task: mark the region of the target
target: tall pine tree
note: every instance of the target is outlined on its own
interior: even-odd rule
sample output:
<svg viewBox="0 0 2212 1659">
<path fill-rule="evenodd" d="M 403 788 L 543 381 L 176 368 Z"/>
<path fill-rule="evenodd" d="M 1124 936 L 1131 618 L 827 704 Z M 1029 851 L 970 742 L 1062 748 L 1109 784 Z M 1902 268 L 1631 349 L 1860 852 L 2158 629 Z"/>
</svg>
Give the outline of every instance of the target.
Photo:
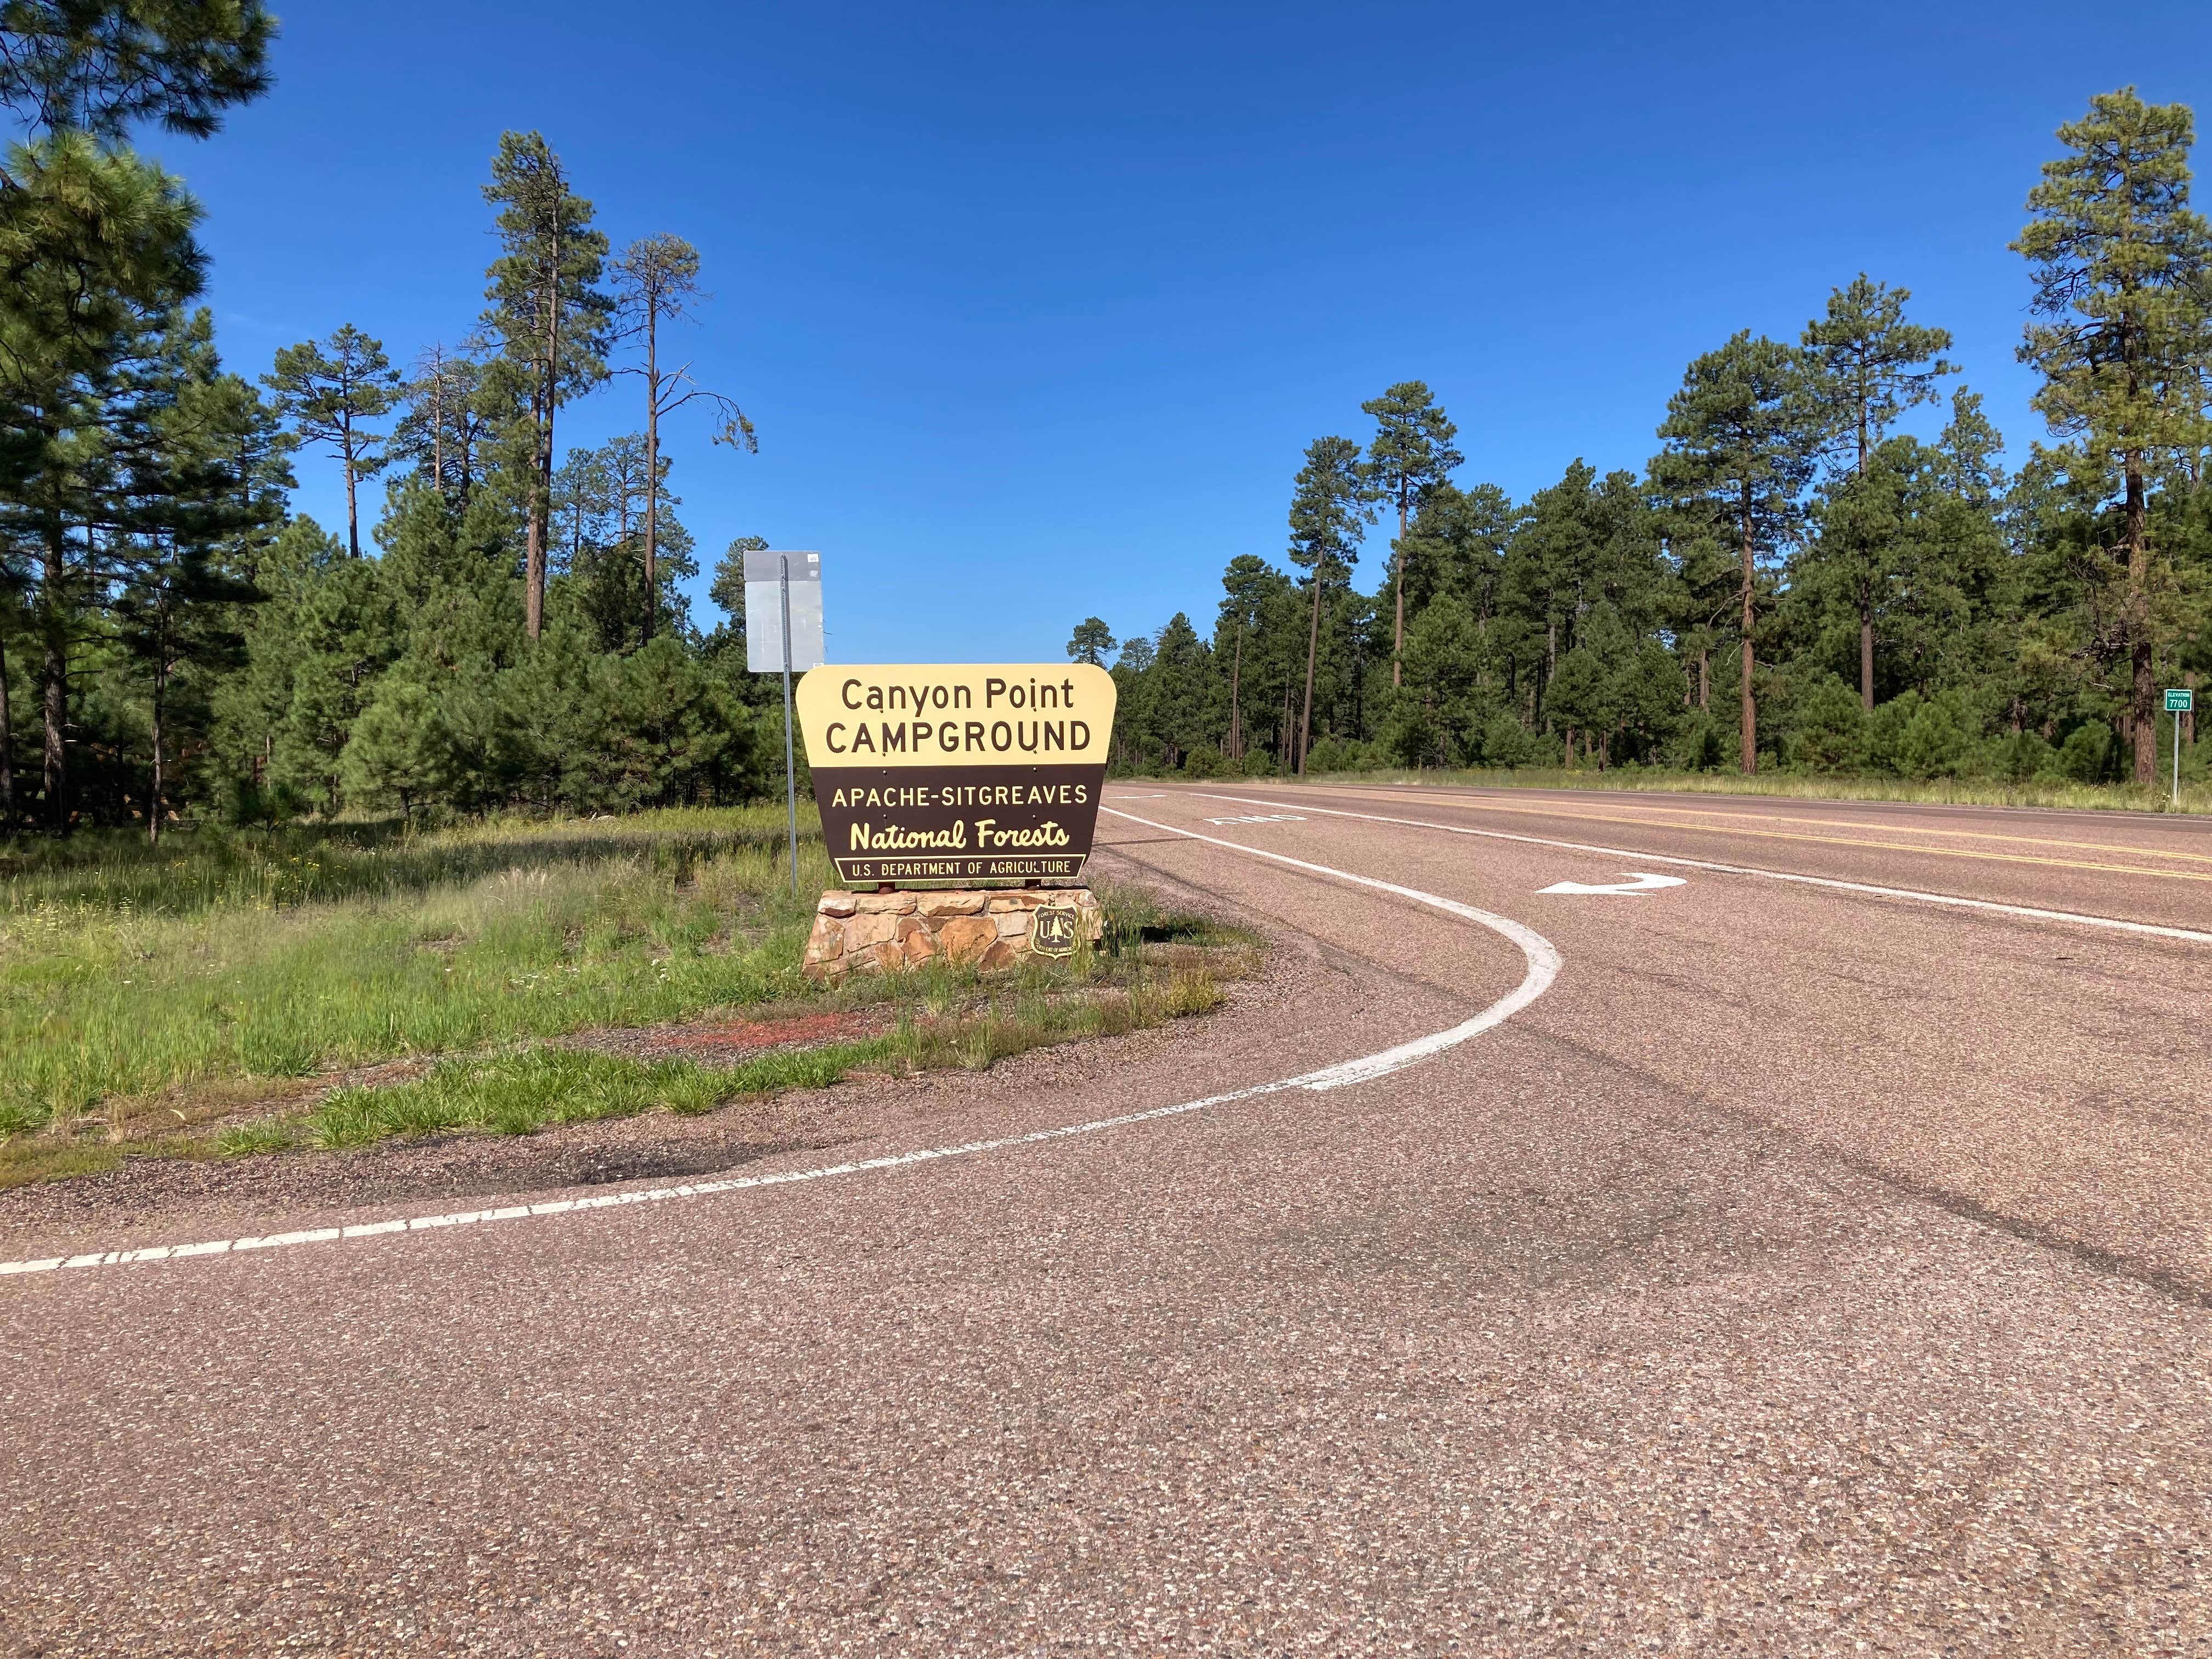
<svg viewBox="0 0 2212 1659">
<path fill-rule="evenodd" d="M 592 228 L 592 204 L 572 192 L 562 164 L 539 133 L 504 133 L 483 195 L 499 210 L 495 225 L 503 252 L 490 268 L 483 326 L 499 345 L 497 391 L 505 392 L 510 411 L 506 446 L 521 483 L 526 520 L 525 610 L 526 633 L 534 641 L 543 631 L 555 459 L 555 420 L 560 407 L 604 379 L 613 299 L 598 287 L 608 247 L 607 237 Z"/>
<path fill-rule="evenodd" d="M 1310 740 L 1314 685 L 1324 592 L 1347 581 L 1366 525 L 1372 522 L 1370 477 L 1357 442 L 1341 436 L 1316 439 L 1306 449 L 1304 465 L 1296 476 L 1289 516 L 1289 557 L 1309 574 L 1310 611 L 1303 705 L 1295 756 L 1295 769 L 1303 775 Z"/>
<path fill-rule="evenodd" d="M 1409 549 L 1405 544 L 1410 515 L 1429 492 L 1462 462 L 1463 457 L 1450 445 L 1457 432 L 1424 382 L 1413 380 L 1392 385 L 1378 398 L 1362 404 L 1362 410 L 1376 420 L 1377 430 L 1369 447 L 1366 474 L 1378 495 L 1396 503 L 1400 532 L 1393 559 L 1395 602 L 1393 685 L 1401 683 L 1401 671 L 1395 658 L 1402 653 L 1406 623 L 1404 575 Z"/>
<path fill-rule="evenodd" d="M 2033 313 L 2019 354 L 2045 377 L 2033 403 L 2056 434 L 2078 441 L 2091 473 L 2118 473 L 2125 571 L 2121 617 L 2130 674 L 2125 720 L 2136 783 L 2151 784 L 2158 769 L 2153 556 L 2147 495 L 2150 479 L 2166 459 L 2201 449 L 2207 440 L 2198 368 L 2206 356 L 2208 271 L 2212 271 L 2212 228 L 2189 206 L 2193 118 L 2185 105 L 2147 105 L 2131 88 L 2093 97 L 2087 115 L 2057 130 L 2067 154 L 2047 163 L 2027 202 L 2033 218 L 2012 246 L 2030 261 L 2034 278 Z"/>
<path fill-rule="evenodd" d="M 1668 447 L 1651 464 L 1657 489 L 1718 531 L 1724 525 L 1740 562 L 1741 768 L 1746 774 L 1756 772 L 1758 735 L 1754 684 L 1757 573 L 1760 560 L 1776 557 L 1802 518 L 1801 496 L 1811 477 L 1823 432 L 1820 414 L 1797 350 L 1747 331 L 1692 362 L 1658 432 Z"/>
<path fill-rule="evenodd" d="M 340 458 L 346 490 L 349 553 L 361 557 L 357 490 L 359 482 L 382 471 L 388 460 L 380 447 L 385 437 L 367 425 L 388 412 L 401 398 L 401 380 L 390 365 L 380 342 L 346 323 L 323 342 L 307 341 L 278 349 L 264 383 L 275 395 L 280 414 L 293 422 L 301 440 L 324 445 Z"/>
</svg>

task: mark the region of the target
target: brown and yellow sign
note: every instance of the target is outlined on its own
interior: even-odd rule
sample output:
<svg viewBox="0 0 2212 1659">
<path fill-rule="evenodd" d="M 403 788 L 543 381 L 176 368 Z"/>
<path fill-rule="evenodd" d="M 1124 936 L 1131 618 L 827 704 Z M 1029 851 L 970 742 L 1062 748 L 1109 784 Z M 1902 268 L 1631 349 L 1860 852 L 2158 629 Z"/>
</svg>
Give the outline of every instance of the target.
<svg viewBox="0 0 2212 1659">
<path fill-rule="evenodd" d="M 1078 665 L 823 666 L 807 672 L 796 689 L 796 702 L 829 851 L 842 881 L 855 884 L 923 880 L 1079 879 L 1091 851 L 1116 701 L 1115 683 L 1103 669 Z"/>
</svg>

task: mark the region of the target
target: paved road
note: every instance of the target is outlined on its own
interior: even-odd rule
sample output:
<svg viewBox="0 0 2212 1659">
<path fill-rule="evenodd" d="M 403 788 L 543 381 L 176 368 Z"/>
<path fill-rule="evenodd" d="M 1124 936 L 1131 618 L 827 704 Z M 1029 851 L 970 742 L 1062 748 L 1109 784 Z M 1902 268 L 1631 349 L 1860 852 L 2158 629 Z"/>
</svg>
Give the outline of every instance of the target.
<svg viewBox="0 0 2212 1659">
<path fill-rule="evenodd" d="M 1265 984 L 1198 1028 L 874 1091 L 875 1115 L 839 1159 L 1030 1133 L 1246 1088 L 1449 1030 L 1525 981 L 1531 958 L 1512 939 L 1447 908 L 1315 872 L 1320 865 L 1512 919 L 1551 941 L 1564 965 L 1534 1003 L 1450 1050 L 1356 1087 L 1276 1091 L 1115 1128 L 784 1186 L 325 1244 L 0 1278 L 0 1389 L 13 1432 L 0 1465 L 0 1632 L 22 1653 L 2212 1653 L 2212 1218 L 2203 987 L 2212 963 L 2212 832 L 2143 818 L 1775 802 L 1242 784 L 1112 790 L 1102 864 L 1207 895 L 1285 941 Z M 274 1218 L 213 1212 L 9 1234 L 9 1256 L 245 1232 Z M 1542 894 L 1636 871 L 1682 882 L 1639 894 Z M 796 1151 L 744 1174 L 820 1165 Z"/>
</svg>

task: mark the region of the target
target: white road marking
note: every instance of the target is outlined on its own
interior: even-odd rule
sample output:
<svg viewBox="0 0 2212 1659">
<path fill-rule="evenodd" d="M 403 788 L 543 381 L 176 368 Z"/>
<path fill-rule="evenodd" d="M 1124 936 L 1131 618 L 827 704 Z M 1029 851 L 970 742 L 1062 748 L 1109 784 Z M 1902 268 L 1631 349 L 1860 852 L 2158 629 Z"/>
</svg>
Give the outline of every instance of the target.
<svg viewBox="0 0 2212 1659">
<path fill-rule="evenodd" d="M 1300 804 L 1306 812 L 1437 830 L 1440 832 L 1670 864 L 1680 866 L 1955 908 L 2103 928 L 2212 945 L 2212 933 L 2081 913 L 2066 912 L 1792 872 L 1449 824 Z M 1282 803 L 1194 792 L 1202 798 L 1265 806 L 1280 806 Z"/>
<path fill-rule="evenodd" d="M 1509 1018 L 1544 994 L 1564 964 L 1550 941 L 1518 923 L 1438 896 L 1198 834 L 1102 807 L 1131 822 L 1423 902 L 1498 932 L 1521 948 L 1527 965 L 1523 978 L 1514 989 L 1462 1024 L 1381 1051 L 1300 1075 L 1164 1107 L 1011 1136 L 802 1170 L 496 1208 L 450 1212 L 257 1237 L 0 1262 L 0 1276 L 173 1260 L 551 1216 L 790 1184 L 984 1153 L 1126 1127 L 1297 1089 L 1321 1092 L 1376 1080 L 1459 1045 Z"/>
<path fill-rule="evenodd" d="M 1562 881 L 1537 890 L 1540 894 L 1582 896 L 1638 894 L 1686 884 L 1684 878 L 1631 872 L 1626 873 L 1628 878 L 1620 883 L 1588 884 L 1570 881 Z"/>
<path fill-rule="evenodd" d="M 1291 813 L 1276 813 L 1273 814 L 1259 814 L 1206 818 L 1206 822 L 1217 825 L 1247 823 L 1261 823 L 1278 822 L 1302 822 L 1306 821 L 1301 815 Z"/>
</svg>

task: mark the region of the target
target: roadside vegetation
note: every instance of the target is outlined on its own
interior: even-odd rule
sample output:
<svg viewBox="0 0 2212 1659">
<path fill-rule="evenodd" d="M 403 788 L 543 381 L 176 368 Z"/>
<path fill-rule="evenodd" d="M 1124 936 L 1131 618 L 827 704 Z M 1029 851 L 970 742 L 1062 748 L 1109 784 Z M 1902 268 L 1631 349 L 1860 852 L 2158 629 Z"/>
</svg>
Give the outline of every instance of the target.
<svg viewBox="0 0 2212 1659">
<path fill-rule="evenodd" d="M 130 835 L 0 848 L 0 1184 L 108 1167 L 133 1152 L 191 1156 L 362 1144 L 391 1136 L 470 1128 L 503 1132 L 652 1109 L 699 1111 L 741 1097 L 831 1082 L 853 1072 L 979 1065 L 1043 1042 L 1123 1030 L 1209 1007 L 1249 947 L 1187 918 L 1160 917 L 1139 897 L 1109 895 L 1111 935 L 1101 951 L 987 981 L 954 969 L 820 988 L 799 972 L 814 900 L 832 877 L 816 838 L 801 841 L 799 897 L 793 898 L 778 808 L 663 810 L 616 821 L 505 821 L 412 835 L 386 823 L 177 834 L 155 851 Z M 698 1019 L 873 1009 L 881 1028 L 854 1041 L 759 1054 L 733 1066 L 594 1052 L 580 1035 Z M 436 1061 L 416 1074 L 333 1086 L 343 1073 L 397 1060 Z"/>
<path fill-rule="evenodd" d="M 2036 371 L 2037 431 L 1999 433 L 1948 329 L 1917 313 L 1909 289 L 1844 267 L 1829 293 L 1802 292 L 1803 329 L 1778 340 L 1742 330 L 1692 358 L 1665 407 L 1651 406 L 1652 447 L 1607 467 L 1578 457 L 1546 485 L 1516 494 L 1473 471 L 1443 404 L 1417 379 L 1387 386 L 1310 444 L 1291 480 L 1280 558 L 1237 553 L 1208 605 L 1122 636 L 1096 616 L 1074 624 L 1068 653 L 1112 667 L 1122 691 L 1115 761 L 1127 774 L 1203 777 L 1425 768 L 1509 775 L 1569 770 L 1584 785 L 1636 764 L 1640 787 L 1686 775 L 1784 773 L 1780 793 L 2154 806 L 2179 744 L 2184 798 L 2203 806 L 2212 772 L 2193 710 L 2175 720 L 2163 694 L 2212 684 L 2212 225 L 2190 204 L 2193 112 L 2121 90 L 2099 94 L 2057 134 L 2039 177 L 2023 176 L 2021 359 Z"/>
<path fill-rule="evenodd" d="M 2124 784 L 2086 784 L 2059 781 L 1948 777 L 1917 780 L 1888 776 L 1775 772 L 1747 775 L 1631 765 L 1607 769 L 1543 767 L 1494 769 L 1377 768 L 1310 774 L 1316 782 L 1591 790 L 1624 793 L 1654 792 L 1773 797 L 1812 800 L 1917 803 L 2212 814 L 2212 783 L 2184 781 L 2177 807 L 2166 790 Z M 1237 778 L 1220 781 L 1228 786 L 1281 784 L 1285 779 Z"/>
</svg>

